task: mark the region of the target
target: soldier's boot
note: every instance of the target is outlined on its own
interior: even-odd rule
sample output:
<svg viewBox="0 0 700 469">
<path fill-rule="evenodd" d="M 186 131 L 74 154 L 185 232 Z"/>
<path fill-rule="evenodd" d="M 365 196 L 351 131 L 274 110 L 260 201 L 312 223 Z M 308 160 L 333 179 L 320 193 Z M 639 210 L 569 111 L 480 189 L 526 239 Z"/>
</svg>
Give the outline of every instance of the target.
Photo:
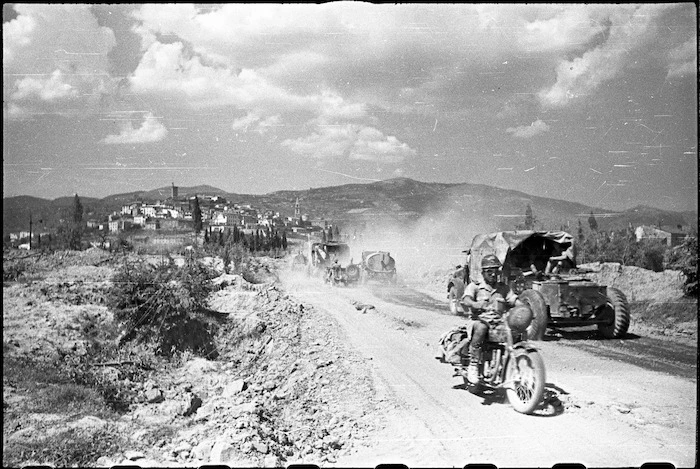
<svg viewBox="0 0 700 469">
<path fill-rule="evenodd" d="M 479 381 L 479 377 L 478 360 L 471 359 L 467 368 L 467 380 L 471 383 L 476 385 Z"/>
<path fill-rule="evenodd" d="M 481 356 L 481 344 L 478 342 L 473 340 L 469 347 L 469 351 L 470 359 L 469 364 L 467 368 L 467 380 L 471 383 L 476 385 L 479 381 L 479 363 Z"/>
</svg>

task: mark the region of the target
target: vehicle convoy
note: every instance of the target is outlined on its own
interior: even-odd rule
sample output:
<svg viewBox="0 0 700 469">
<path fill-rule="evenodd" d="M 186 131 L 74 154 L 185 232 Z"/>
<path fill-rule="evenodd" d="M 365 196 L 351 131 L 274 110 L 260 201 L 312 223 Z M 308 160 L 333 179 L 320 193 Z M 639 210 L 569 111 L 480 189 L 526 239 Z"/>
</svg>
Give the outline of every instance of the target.
<svg viewBox="0 0 700 469">
<path fill-rule="evenodd" d="M 511 405 L 517 412 L 531 414 L 543 400 L 546 378 L 544 363 L 541 356 L 535 347 L 527 341 L 526 329 L 533 319 L 532 310 L 526 305 L 514 307 L 503 315 L 504 320 L 502 324 L 489 329 L 489 334 L 482 351 L 482 358 L 479 365 L 479 383 L 471 383 L 467 378 L 467 364 L 455 365 L 455 376 L 463 376 L 465 385 L 475 393 L 484 390 L 496 391 L 504 389 Z M 497 310 L 498 306 L 490 305 L 487 309 Z M 467 355 L 463 363 L 469 363 L 468 351 Z"/>
<path fill-rule="evenodd" d="M 573 237 L 564 231 L 524 231 L 497 232 L 475 236 L 471 244 L 469 260 L 470 280 L 478 283 L 481 279 L 480 261 L 483 257 L 490 254 L 496 255 L 502 264 L 501 280 L 510 285 L 519 298 L 532 309 L 534 317 L 527 331 L 529 340 L 542 340 L 548 326 L 559 327 L 570 327 L 596 324 L 602 337 L 610 339 L 623 337 L 628 330 L 630 318 L 629 306 L 625 295 L 617 288 L 598 284 L 586 277 L 584 272 L 576 268 L 576 264 Z"/>
<path fill-rule="evenodd" d="M 350 254 L 350 248 L 346 243 L 336 242 L 317 242 L 310 245 L 310 257 L 311 261 L 308 267 L 309 274 L 314 276 L 323 275 L 324 280 L 332 285 L 347 285 L 359 281 L 360 275 L 360 268 L 357 264 L 353 263 Z"/>
<path fill-rule="evenodd" d="M 382 282 L 397 283 L 397 277 L 396 262 L 388 251 L 362 251 L 362 260 L 360 266 L 360 282 L 363 284 L 370 280 L 378 280 Z"/>
</svg>

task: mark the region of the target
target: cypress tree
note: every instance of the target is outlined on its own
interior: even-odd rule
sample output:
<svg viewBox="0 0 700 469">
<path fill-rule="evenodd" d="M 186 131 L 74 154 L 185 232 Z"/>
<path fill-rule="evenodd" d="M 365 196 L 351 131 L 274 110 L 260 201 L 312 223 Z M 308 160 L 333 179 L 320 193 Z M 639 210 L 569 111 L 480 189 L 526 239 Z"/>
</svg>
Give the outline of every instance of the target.
<svg viewBox="0 0 700 469">
<path fill-rule="evenodd" d="M 194 225 L 194 229 L 195 233 L 201 232 L 202 228 L 202 216 L 201 209 L 199 203 L 198 198 L 195 194 L 193 205 L 194 205 L 192 212 L 192 216 Z"/>
<path fill-rule="evenodd" d="M 593 212 L 592 211 L 588 219 L 589 226 L 592 231 L 596 231 L 598 230 L 598 226 L 597 221 L 594 216 Z"/>
<path fill-rule="evenodd" d="M 69 248 L 73 250 L 79 250 L 81 246 L 82 230 L 83 207 L 77 193 L 76 193 L 74 198 L 73 209 L 73 222 L 69 232 Z"/>
<path fill-rule="evenodd" d="M 526 230 L 531 230 L 534 228 L 535 222 L 535 218 L 534 218 L 532 209 L 529 203 L 527 206 L 525 212 L 525 217 L 524 226 Z"/>
</svg>

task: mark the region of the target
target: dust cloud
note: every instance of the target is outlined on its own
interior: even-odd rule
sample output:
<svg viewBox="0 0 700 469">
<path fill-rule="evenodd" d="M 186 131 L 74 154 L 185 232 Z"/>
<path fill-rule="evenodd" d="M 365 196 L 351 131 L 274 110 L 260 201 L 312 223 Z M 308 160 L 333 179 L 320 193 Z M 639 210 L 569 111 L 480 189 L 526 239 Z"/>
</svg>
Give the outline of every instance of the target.
<svg viewBox="0 0 700 469">
<path fill-rule="evenodd" d="M 351 234 L 344 239 L 350 247 L 354 262 L 360 262 L 362 251 L 389 251 L 396 262 L 397 273 L 401 280 L 416 281 L 426 274 L 440 270 L 450 269 L 465 262 L 466 256 L 462 251 L 468 249 L 474 236 L 480 233 L 493 231 L 497 229 L 493 221 L 470 217 L 458 210 L 452 209 L 425 216 L 413 222 L 387 221 L 374 221 L 361 228 L 347 227 L 344 231 Z"/>
</svg>

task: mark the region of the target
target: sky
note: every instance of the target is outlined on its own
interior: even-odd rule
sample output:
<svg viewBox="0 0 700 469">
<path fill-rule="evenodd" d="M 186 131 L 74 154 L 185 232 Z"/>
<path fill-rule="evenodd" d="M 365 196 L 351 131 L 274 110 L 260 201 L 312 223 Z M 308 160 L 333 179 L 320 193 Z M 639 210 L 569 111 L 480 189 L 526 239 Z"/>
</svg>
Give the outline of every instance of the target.
<svg viewBox="0 0 700 469">
<path fill-rule="evenodd" d="M 693 3 L 593 4 L 376 4 L 361 2 L 332 2 L 319 4 L 3 4 L 3 196 L 28 195 L 50 199 L 75 195 L 97 197 L 174 185 L 184 187 L 206 184 L 234 193 L 261 194 L 407 177 L 426 182 L 479 183 L 618 211 L 642 204 L 669 210 L 698 210 L 697 8 Z"/>
</svg>

